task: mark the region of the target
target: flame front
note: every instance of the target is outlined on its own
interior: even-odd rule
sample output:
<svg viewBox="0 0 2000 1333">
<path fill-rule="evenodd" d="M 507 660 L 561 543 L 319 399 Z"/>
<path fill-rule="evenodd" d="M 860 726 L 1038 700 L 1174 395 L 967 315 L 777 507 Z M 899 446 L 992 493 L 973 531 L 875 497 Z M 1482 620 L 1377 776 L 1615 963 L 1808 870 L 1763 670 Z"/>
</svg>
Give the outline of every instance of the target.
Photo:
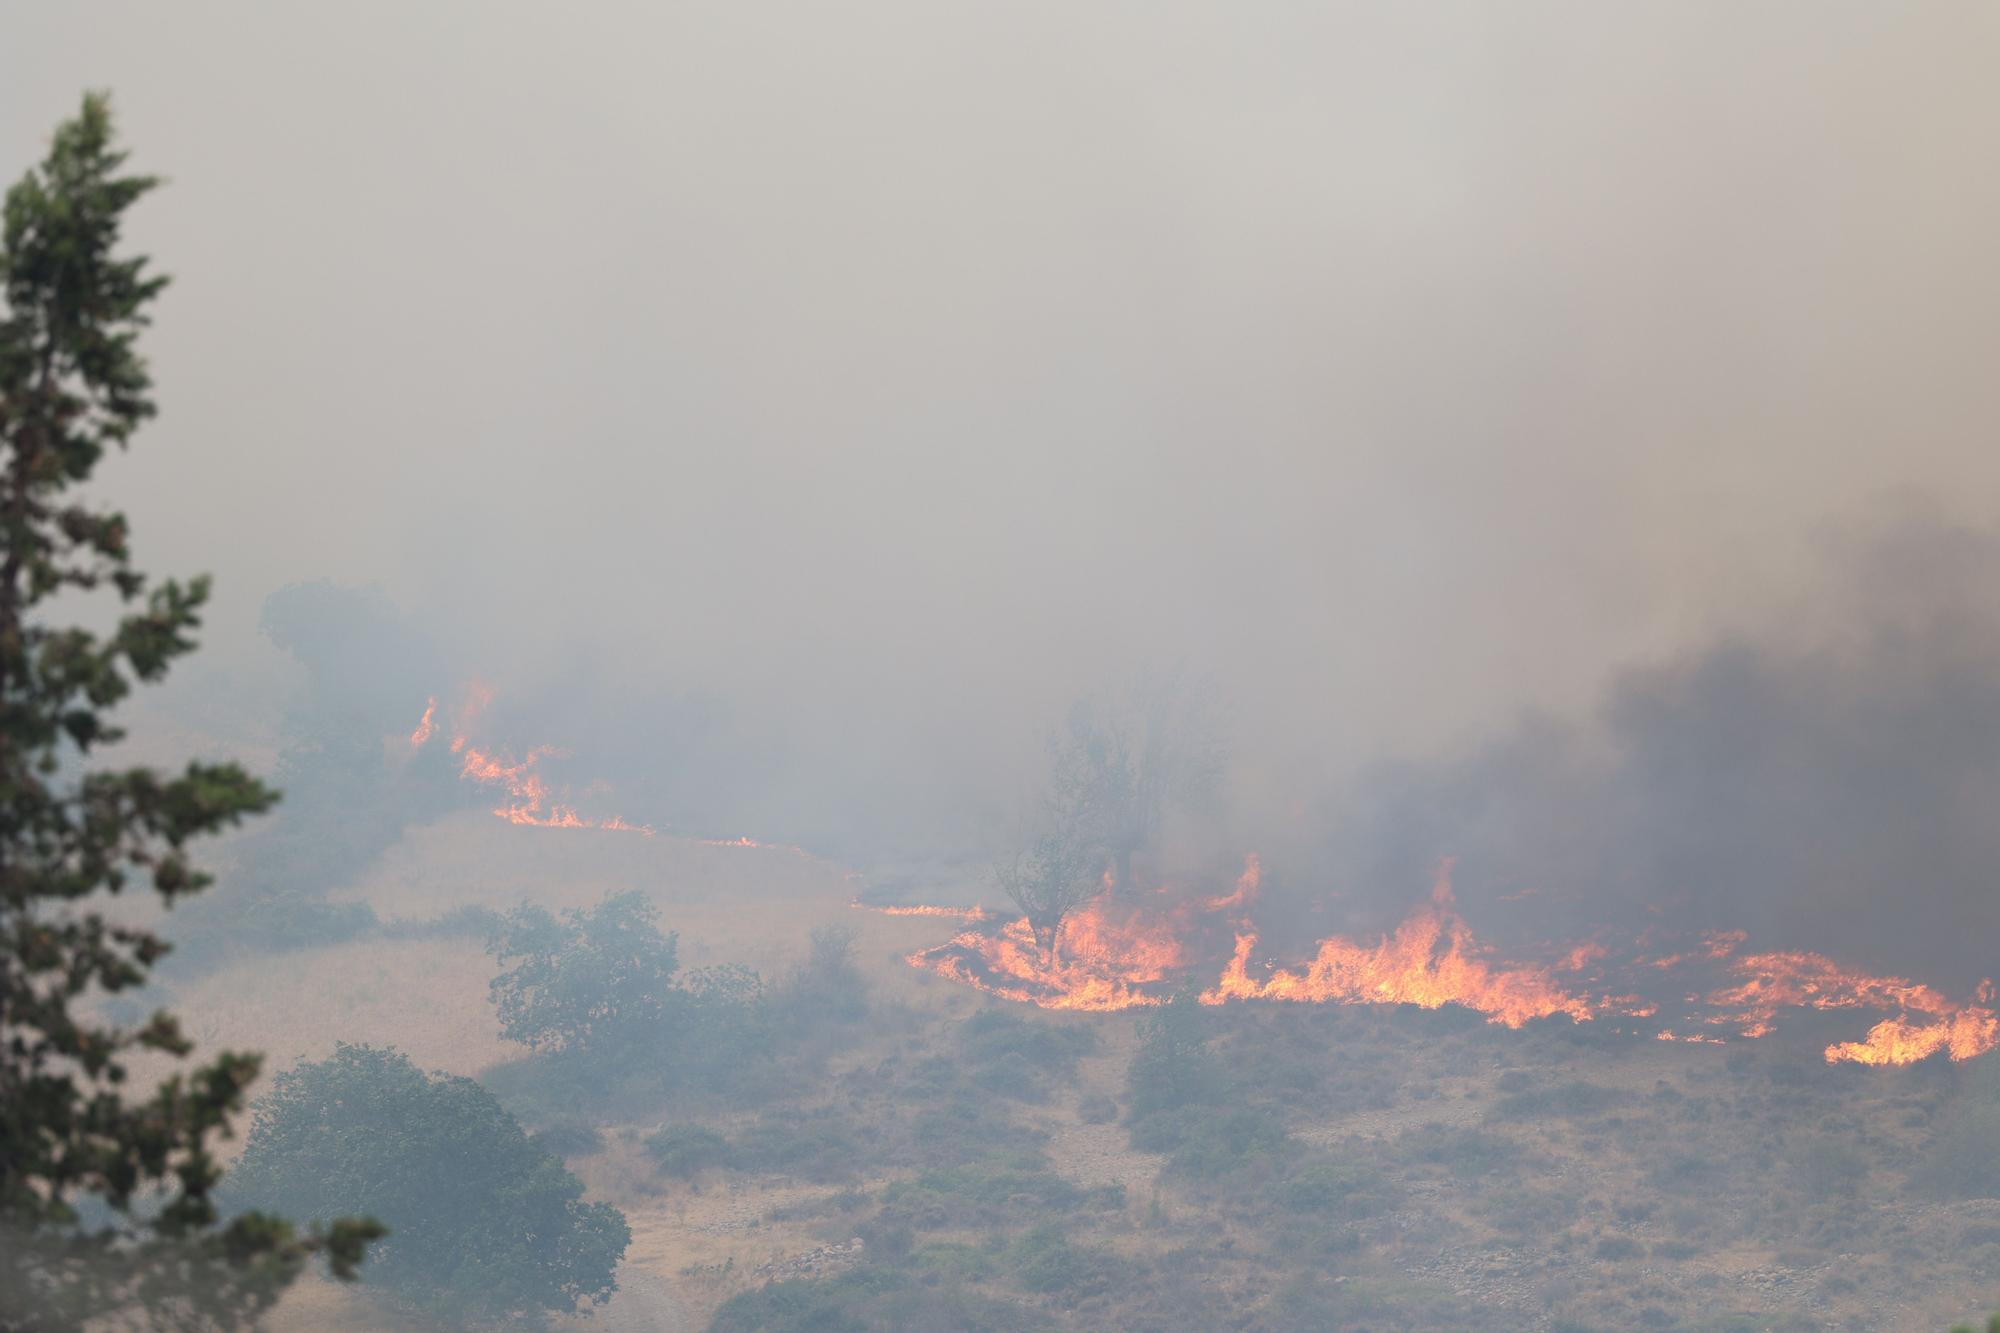
<svg viewBox="0 0 2000 1333">
<path fill-rule="evenodd" d="M 1254 932 L 1239 933 L 1234 953 L 1217 984 L 1199 997 L 1206 1004 L 1255 999 L 1309 1002 L 1408 1004 L 1432 1010 L 1451 1003 L 1486 1015 L 1489 1021 L 1516 1028 L 1533 1019 L 1563 1014 L 1579 1022 L 1594 1018 L 1593 1006 L 1557 986 L 1547 969 L 1527 967 L 1497 968 L 1477 957 L 1471 931 L 1454 909 L 1448 881 L 1440 879 L 1430 904 L 1408 917 L 1394 932 L 1369 947 L 1336 936 L 1320 941 L 1316 955 L 1303 970 L 1273 969 L 1262 982 L 1251 977 L 1251 957 L 1259 939 Z"/>
<path fill-rule="evenodd" d="M 1992 982 L 1982 983 L 1972 1003 L 1960 1003 L 1922 983 L 1854 971 L 1821 954 L 1802 952 L 1738 953 L 1748 937 L 1741 931 L 1711 932 L 1677 953 L 1647 955 L 1648 931 L 1615 956 L 1602 939 L 1548 948 L 1546 964 L 1494 962 L 1455 907 L 1446 867 L 1431 897 L 1391 932 L 1369 944 L 1338 936 L 1319 940 L 1310 958 L 1294 966 L 1257 958 L 1261 937 L 1252 920 L 1263 870 L 1253 854 L 1229 894 L 1175 898 L 1165 890 L 1123 898 L 1106 892 L 1062 921 L 1051 948 L 1040 947 L 1025 917 L 987 925 L 908 956 L 910 964 L 994 995 L 1051 1009 L 1110 1011 L 1162 1003 L 1175 979 L 1208 963 L 1216 979 L 1198 993 L 1202 1003 L 1263 1002 L 1461 1006 L 1511 1029 L 1540 1018 L 1642 1020 L 1634 1034 L 1672 1043 L 1722 1045 L 1726 1039 L 1709 1029 L 1729 1025 L 1746 1039 L 1767 1035 L 1785 1009 L 1872 1010 L 1889 1013 L 1857 1040 L 1836 1042 L 1823 1050 L 1826 1061 L 1898 1066 L 1938 1056 L 1965 1061 L 2000 1047 L 2000 1015 Z M 1602 988 L 1607 975 L 1634 992 L 1689 969 L 1717 980 L 1687 997 L 1689 1027 L 1652 1027 L 1661 1004 L 1643 995 Z M 920 906 L 873 909 L 892 914 L 997 921 L 981 910 Z M 1555 979 L 1591 981 L 1590 993 Z"/>
<path fill-rule="evenodd" d="M 1828 1063 L 1908 1064 L 1942 1053 L 1956 1062 L 1971 1059 L 2000 1046 L 2000 1017 L 1992 1007 L 1992 982 L 1983 982 L 1973 1003 L 1959 1004 L 1930 986 L 1893 976 L 1874 976 L 1847 970 L 1833 960 L 1812 952 L 1770 952 L 1729 959 L 1730 951 L 1745 938 L 1738 932 L 1711 937 L 1710 957 L 1727 960 L 1741 981 L 1710 994 L 1707 1003 L 1728 1011 L 1710 1021 L 1738 1023 L 1744 1036 L 1762 1036 L 1771 1031 L 1780 1008 L 1897 1010 L 1897 1016 L 1876 1023 L 1862 1040 L 1833 1043 L 1823 1052 Z"/>
<path fill-rule="evenodd" d="M 547 781 L 537 770 L 543 760 L 561 754 L 552 746 L 538 746 L 517 761 L 473 745 L 468 727 L 491 703 L 496 694 L 491 687 L 475 682 L 468 686 L 457 716 L 449 750 L 460 757 L 460 778 L 484 786 L 499 786 L 508 799 L 491 813 L 513 824 L 539 827 L 634 832 L 650 837 L 655 833 L 651 826 L 635 825 L 616 815 L 603 820 L 584 817 L 572 806 L 553 802 Z M 432 696 L 409 740 L 413 749 L 422 749 L 437 733 L 437 699 Z"/>
</svg>

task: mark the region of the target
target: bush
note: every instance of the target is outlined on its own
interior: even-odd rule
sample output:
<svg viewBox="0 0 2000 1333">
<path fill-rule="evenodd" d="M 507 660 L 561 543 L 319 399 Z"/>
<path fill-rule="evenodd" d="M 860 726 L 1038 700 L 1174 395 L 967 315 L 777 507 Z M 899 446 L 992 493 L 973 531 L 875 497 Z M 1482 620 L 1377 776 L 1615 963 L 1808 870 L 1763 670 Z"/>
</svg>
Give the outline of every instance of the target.
<svg viewBox="0 0 2000 1333">
<path fill-rule="evenodd" d="M 1060 1224 L 1045 1223 L 1030 1230 L 1010 1247 L 1008 1261 L 1016 1281 L 1029 1291 L 1080 1297 L 1100 1292 L 1111 1286 L 1129 1264 L 1106 1250 L 1072 1242 Z"/>
<path fill-rule="evenodd" d="M 626 1103 L 666 1089 L 737 1093 L 767 1067 L 776 1050 L 766 991 L 755 972 L 731 964 L 679 975 L 677 936 L 659 931 L 656 911 L 641 893 L 609 895 L 594 909 L 565 911 L 559 917 L 537 906 L 523 906 L 504 918 L 488 945 L 505 969 L 489 985 L 504 1036 L 535 1051 L 543 1069 L 522 1075 L 509 1089 L 541 1081 L 535 1104 L 553 1108 Z"/>
<path fill-rule="evenodd" d="M 1133 1123 L 1130 1143 L 1137 1150 L 1168 1153 L 1167 1170 L 1173 1174 L 1204 1181 L 1249 1171 L 1273 1171 L 1298 1148 L 1273 1116 L 1250 1110 L 1215 1111 L 1203 1107 L 1157 1113 Z"/>
<path fill-rule="evenodd" d="M 1405 1160 L 1440 1165 L 1463 1177 L 1485 1175 L 1513 1166 L 1520 1156 L 1519 1144 L 1503 1135 L 1476 1129 L 1461 1129 L 1432 1123 L 1404 1132 L 1397 1141 L 1397 1151 Z"/>
<path fill-rule="evenodd" d="M 1609 1261 L 1623 1261 L 1638 1257 L 1644 1252 L 1644 1247 L 1630 1238 L 1619 1236 L 1611 1236 L 1598 1239 L 1593 1251 L 1595 1257 Z"/>
<path fill-rule="evenodd" d="M 726 1165 L 730 1159 L 730 1146 L 723 1136 L 702 1125 L 684 1124 L 667 1127 L 650 1136 L 645 1143 L 646 1149 L 666 1175 L 688 1179 L 706 1168 Z"/>
<path fill-rule="evenodd" d="M 709 1327 L 713 1333 L 860 1333 L 881 1329 L 922 1330 L 926 1333 L 1028 1333 L 1053 1326 L 1048 1316 L 1035 1309 L 982 1296 L 953 1282 L 930 1288 L 889 1269 L 868 1265 L 828 1279 L 777 1282 L 737 1295 L 720 1307 Z"/>
<path fill-rule="evenodd" d="M 730 1145 L 729 1164 L 741 1170 L 779 1174 L 823 1184 L 856 1179 L 861 1167 L 872 1163 L 879 1133 L 842 1114 L 822 1111 L 769 1113 L 736 1137 Z"/>
<path fill-rule="evenodd" d="M 1534 1120 L 1556 1117 L 1580 1117 L 1600 1114 L 1627 1101 L 1629 1096 L 1620 1090 L 1580 1081 L 1571 1081 L 1559 1085 L 1536 1087 L 1506 1095 L 1497 1100 L 1489 1114 L 1495 1120 L 1519 1119 Z"/>
<path fill-rule="evenodd" d="M 828 925 L 812 930 L 807 957 L 791 972 L 773 1000 L 793 1031 L 823 1031 L 827 1026 L 858 1023 L 868 1012 L 868 984 L 853 957 L 855 936 L 851 927 Z"/>
<path fill-rule="evenodd" d="M 253 1128 L 226 1199 L 232 1208 L 279 1208 L 304 1217 L 369 1212 L 390 1228 L 389 1238 L 370 1256 L 369 1279 L 407 1304 L 456 1318 L 570 1310 L 580 1301 L 600 1305 L 616 1290 L 614 1272 L 630 1238 L 624 1217 L 610 1205 L 581 1202 L 582 1186 L 553 1155 L 527 1136 L 488 1091 L 470 1079 L 427 1075 L 393 1050 L 341 1044 L 331 1058 L 284 1071 L 253 1108 Z"/>
<path fill-rule="evenodd" d="M 1386 1185 L 1381 1174 L 1370 1165 L 1327 1158 L 1319 1158 L 1297 1166 L 1279 1188 L 1277 1198 L 1281 1206 L 1292 1213 L 1358 1218 L 1380 1211 L 1386 1204 Z"/>
<path fill-rule="evenodd" d="M 1141 1045 L 1128 1070 L 1130 1114 L 1135 1118 L 1191 1106 L 1213 1104 L 1225 1099 L 1228 1083 L 1224 1069 L 1208 1047 L 1213 1019 L 1208 1008 L 1199 1003 L 1199 987 L 1190 980 L 1166 1004 L 1148 1012 L 1140 1020 Z"/>
<path fill-rule="evenodd" d="M 1552 1233 L 1560 1230 L 1576 1218 L 1580 1210 L 1575 1197 L 1563 1191 L 1523 1188 L 1494 1190 L 1477 1201 L 1474 1209 L 1500 1232 L 1517 1235 L 1526 1231 Z"/>
<path fill-rule="evenodd" d="M 1961 1105 L 1926 1151 L 1913 1175 L 1914 1182 L 1926 1191 L 1945 1198 L 2000 1198 L 2000 1100 L 1981 1099 Z"/>
<path fill-rule="evenodd" d="M 958 1228 L 1019 1223 L 1087 1209 L 1106 1211 L 1123 1209 L 1125 1198 L 1122 1185 L 1085 1189 L 1050 1171 L 986 1165 L 922 1173 L 912 1180 L 894 1182 L 882 1191 L 883 1216 L 924 1229 Z"/>
<path fill-rule="evenodd" d="M 1080 1098 L 1077 1104 L 1077 1115 L 1085 1124 L 1105 1124 L 1115 1121 L 1118 1116 L 1118 1107 L 1115 1099 L 1100 1093 L 1090 1093 Z"/>
<path fill-rule="evenodd" d="M 1790 1156 L 1790 1169 L 1803 1190 L 1815 1197 L 1846 1198 L 1858 1193 L 1868 1174 L 1870 1162 L 1854 1145 L 1834 1139 L 1815 1138 L 1794 1149 Z"/>
<path fill-rule="evenodd" d="M 563 1114 L 550 1119 L 533 1133 L 532 1139 L 547 1152 L 562 1158 L 587 1155 L 601 1150 L 603 1143 L 602 1133 L 597 1125 L 587 1117 L 575 1114 Z"/>
</svg>

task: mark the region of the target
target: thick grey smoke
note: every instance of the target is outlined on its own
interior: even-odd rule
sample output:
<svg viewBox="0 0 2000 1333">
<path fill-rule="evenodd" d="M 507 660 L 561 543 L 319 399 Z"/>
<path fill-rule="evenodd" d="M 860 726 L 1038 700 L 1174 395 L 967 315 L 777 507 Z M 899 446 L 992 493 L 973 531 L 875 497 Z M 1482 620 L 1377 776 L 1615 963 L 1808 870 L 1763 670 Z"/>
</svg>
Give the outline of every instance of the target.
<svg viewBox="0 0 2000 1333">
<path fill-rule="evenodd" d="M 1243 838 L 1320 813 L 1317 794 L 1384 754 L 1463 752 L 1523 709 L 1573 715 L 1624 662 L 1682 661 L 1619 686 L 1599 735 L 1532 727 L 1463 769 L 1405 776 L 1420 802 L 1361 788 L 1384 811 L 1337 865 L 1419 893 L 1440 849 L 1494 882 L 1552 877 L 1588 904 L 1706 894 L 1718 915 L 1837 910 L 1872 931 L 1915 884 L 1968 903 L 1977 877 L 1971 717 L 1985 660 L 1900 659 L 1886 638 L 1822 657 L 1768 609 L 1822 577 L 1824 528 L 1912 494 L 1975 530 L 1997 520 L 2000 190 L 2000 18 L 1949 4 L 943 5 L 887 0 L 865 5 L 92 6 L 16 12 L 0 57 L 0 159 L 25 164 L 85 85 L 114 88 L 138 164 L 170 175 L 133 237 L 177 277 L 152 344 L 166 415 L 103 482 L 130 510 L 146 565 L 219 575 L 209 670 L 240 680 L 293 670 L 255 628 L 267 596 L 311 579 L 380 588 L 453 674 L 482 674 L 519 710 L 515 744 L 562 743 L 668 819 L 863 843 L 876 827 L 951 843 L 1020 778 L 1070 697 L 1150 665 L 1184 663 L 1230 699 Z M 411 709 L 455 681 L 373 683 Z M 1858 603 L 1872 614 L 1907 597 L 1921 564 Z"/>
<path fill-rule="evenodd" d="M 1383 764 L 1310 814 L 1311 836 L 1289 858 L 1343 926 L 1381 926 L 1402 911 L 1444 857 L 1455 857 L 1455 887 L 1476 922 L 1519 942 L 1607 924 L 1625 941 L 1652 926 L 1680 932 L 1748 930 L 1753 948 L 1817 949 L 1854 962 L 1970 989 L 1995 969 L 1990 943 L 2000 918 L 1995 882 L 2000 850 L 2000 539 L 1911 517 L 1841 543 L 1811 604 L 1665 663 L 1619 673 L 1592 719 L 1533 718 L 1455 761 Z"/>
</svg>

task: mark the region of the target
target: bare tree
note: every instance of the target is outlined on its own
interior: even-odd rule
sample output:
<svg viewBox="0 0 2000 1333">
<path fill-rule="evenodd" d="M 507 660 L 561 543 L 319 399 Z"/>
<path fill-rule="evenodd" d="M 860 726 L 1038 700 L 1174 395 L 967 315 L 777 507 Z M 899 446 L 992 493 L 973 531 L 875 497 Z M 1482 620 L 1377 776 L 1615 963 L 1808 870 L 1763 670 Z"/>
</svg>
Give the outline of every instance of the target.
<svg viewBox="0 0 2000 1333">
<path fill-rule="evenodd" d="M 998 887 L 1026 917 L 1039 947 L 1051 951 L 1064 918 L 1097 893 L 1101 856 L 1075 819 L 1052 804 L 1037 827 L 1018 834 L 995 862 L 993 873 Z"/>
<path fill-rule="evenodd" d="M 1196 805 L 1212 797 L 1220 783 L 1223 753 L 1207 692 L 1177 673 L 1144 679 L 1120 694 L 1089 696 L 1074 704 L 1053 746 L 1051 803 L 1079 827 L 1082 837 L 1113 867 L 1115 891 L 1127 895 L 1133 888 L 1132 862 L 1135 854 L 1153 845 L 1173 808 Z"/>
</svg>

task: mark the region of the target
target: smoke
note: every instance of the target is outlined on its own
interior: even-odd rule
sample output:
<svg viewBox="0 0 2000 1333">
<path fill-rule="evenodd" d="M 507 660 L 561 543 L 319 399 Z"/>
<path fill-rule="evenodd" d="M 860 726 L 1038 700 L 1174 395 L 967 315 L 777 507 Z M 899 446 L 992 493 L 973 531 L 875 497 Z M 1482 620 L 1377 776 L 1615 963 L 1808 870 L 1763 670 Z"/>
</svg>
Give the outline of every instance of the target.
<svg viewBox="0 0 2000 1333">
<path fill-rule="evenodd" d="M 258 630 L 267 597 L 308 580 L 377 588 L 429 647 L 323 608 L 287 632 L 337 679 L 368 682 L 342 714 L 370 747 L 473 676 L 496 684 L 495 744 L 560 746 L 569 784 L 609 783 L 617 814 L 705 835 L 749 835 L 862 856 L 963 847 L 1033 769 L 1069 701 L 1150 667 L 1183 664 L 1229 701 L 1238 847 L 1264 850 L 1275 898 L 1322 916 L 1417 900 L 1452 853 L 1466 907 L 1524 932 L 1587 920 L 1701 917 L 1907 956 L 1975 935 L 1989 623 L 1972 582 L 2000 507 L 1996 385 L 2000 18 L 1975 7 L 1617 5 L 1015 5 L 981 10 L 888 0 L 856 7 L 437 5 L 415 10 L 138 4 L 20 14 L 0 63 L 0 157 L 25 164 L 83 86 L 113 87 L 138 167 L 169 176 L 131 233 L 176 278 L 149 341 L 164 414 L 102 481 L 130 512 L 142 566 L 219 576 L 201 671 L 243 680 L 298 670 Z M 1927 498 L 1945 535 L 1847 564 L 1816 536 L 1830 519 L 1875 516 L 1893 492 Z M 1801 615 L 1784 590 L 1832 584 L 1839 596 Z M 295 763 L 286 818 L 299 818 L 312 778 Z"/>
<path fill-rule="evenodd" d="M 1829 544 L 1829 572 L 1808 600 L 1687 654 L 1615 675 L 1596 714 L 1580 721 L 1537 716 L 1451 760 L 1384 763 L 1320 807 L 1316 823 L 1333 831 L 1295 859 L 1365 921 L 1399 913 L 1440 857 L 1456 857 L 1456 886 L 1476 918 L 1521 939 L 1573 937 L 1593 925 L 1614 925 L 1626 938 L 1649 927 L 1690 932 L 1743 929 L 1764 946 L 1811 949 L 1968 990 L 1993 967 L 1986 941 L 2000 921 L 1992 870 L 2000 861 L 2000 598 L 2000 538 L 1912 516 Z"/>
</svg>

